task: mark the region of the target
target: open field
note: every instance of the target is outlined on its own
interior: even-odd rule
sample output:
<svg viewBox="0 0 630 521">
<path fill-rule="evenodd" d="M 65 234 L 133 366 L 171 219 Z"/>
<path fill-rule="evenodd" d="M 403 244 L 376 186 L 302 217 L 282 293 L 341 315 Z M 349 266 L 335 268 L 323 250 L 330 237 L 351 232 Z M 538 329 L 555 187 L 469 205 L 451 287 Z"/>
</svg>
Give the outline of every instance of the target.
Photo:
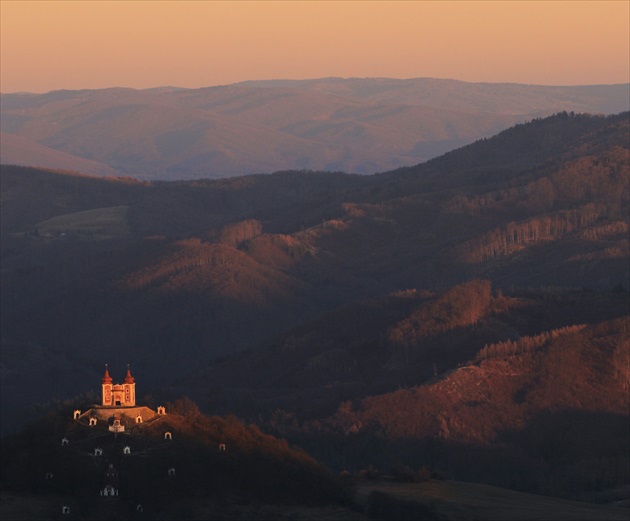
<svg viewBox="0 0 630 521">
<path fill-rule="evenodd" d="M 416 483 L 370 482 L 358 485 L 356 490 L 358 502 L 368 508 L 369 496 L 374 492 L 379 492 L 401 502 L 419 504 L 431 509 L 437 519 L 465 521 L 469 520 L 492 521 L 598 521 L 628 520 L 629 509 L 566 500 L 518 492 L 486 485 L 451 481 L 431 481 Z"/>
<path fill-rule="evenodd" d="M 38 223 L 35 227 L 41 233 L 49 233 L 53 234 L 66 233 L 90 233 L 98 235 L 113 236 L 126 236 L 130 233 L 127 220 L 127 206 L 113 206 L 115 207 L 99 208 L 85 211 L 66 214 Z"/>
</svg>

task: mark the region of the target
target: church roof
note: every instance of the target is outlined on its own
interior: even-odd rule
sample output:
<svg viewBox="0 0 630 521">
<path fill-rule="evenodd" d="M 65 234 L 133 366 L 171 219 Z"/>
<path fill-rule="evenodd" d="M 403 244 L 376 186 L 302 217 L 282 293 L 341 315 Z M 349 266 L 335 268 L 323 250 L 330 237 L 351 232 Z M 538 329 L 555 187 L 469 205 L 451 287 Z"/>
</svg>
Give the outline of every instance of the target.
<svg viewBox="0 0 630 521">
<path fill-rule="evenodd" d="M 129 366 L 127 366 L 127 372 L 124 382 L 129 384 L 134 383 L 134 379 L 131 374 Z"/>
<path fill-rule="evenodd" d="M 105 373 L 102 379 L 102 383 L 105 384 L 110 384 L 112 383 L 112 379 L 108 372 L 107 363 L 105 366 Z"/>
</svg>

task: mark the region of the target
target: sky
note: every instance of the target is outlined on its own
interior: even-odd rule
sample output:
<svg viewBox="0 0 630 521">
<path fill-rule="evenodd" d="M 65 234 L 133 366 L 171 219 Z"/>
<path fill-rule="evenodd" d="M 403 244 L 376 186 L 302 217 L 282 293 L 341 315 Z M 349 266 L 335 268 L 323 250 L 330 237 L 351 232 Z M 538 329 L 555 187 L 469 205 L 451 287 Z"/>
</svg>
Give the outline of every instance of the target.
<svg viewBox="0 0 630 521">
<path fill-rule="evenodd" d="M 0 92 L 44 92 L 61 89 L 91 89 L 111 87 L 146 88 L 164 86 L 196 88 L 260 79 L 300 79 L 330 77 L 448 78 L 476 82 L 509 82 L 548 85 L 606 84 L 630 82 L 630 4 L 629 0 L 597 1 L 340 1 L 212 1 L 0 0 Z"/>
</svg>

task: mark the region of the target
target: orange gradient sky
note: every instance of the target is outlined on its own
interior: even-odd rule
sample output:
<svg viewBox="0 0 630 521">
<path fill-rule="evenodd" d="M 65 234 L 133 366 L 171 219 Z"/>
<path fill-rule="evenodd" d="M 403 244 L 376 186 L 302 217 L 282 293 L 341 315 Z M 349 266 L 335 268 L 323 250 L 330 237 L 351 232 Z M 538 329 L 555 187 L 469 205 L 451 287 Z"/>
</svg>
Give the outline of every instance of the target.
<svg viewBox="0 0 630 521">
<path fill-rule="evenodd" d="M 194 88 L 255 79 L 341 77 L 437 77 L 479 82 L 510 82 L 558 85 L 627 83 L 630 75 L 629 1 L 487 1 L 273 1 L 46 1 L 0 0 L 0 91 L 7 92 L 116 87 L 146 88 L 167 85 Z"/>
</svg>

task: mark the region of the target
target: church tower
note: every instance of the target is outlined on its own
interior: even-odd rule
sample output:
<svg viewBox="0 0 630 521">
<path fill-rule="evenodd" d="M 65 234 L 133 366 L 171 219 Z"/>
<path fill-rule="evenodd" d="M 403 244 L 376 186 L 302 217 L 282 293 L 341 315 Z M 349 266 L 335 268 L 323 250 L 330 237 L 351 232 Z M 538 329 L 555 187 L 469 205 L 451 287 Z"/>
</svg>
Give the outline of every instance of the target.
<svg viewBox="0 0 630 521">
<path fill-rule="evenodd" d="M 125 400 L 125 406 L 135 406 L 135 381 L 131 374 L 129 365 L 127 365 L 127 373 L 123 384 Z"/>
<path fill-rule="evenodd" d="M 127 374 L 122 384 L 113 384 L 106 364 L 105 369 L 105 373 L 102 379 L 102 405 L 112 407 L 131 407 L 135 406 L 135 380 L 131 374 L 129 366 L 127 366 Z"/>
<path fill-rule="evenodd" d="M 112 379 L 109 374 L 107 364 L 105 366 L 105 373 L 102 379 L 102 405 L 112 405 Z"/>
</svg>

